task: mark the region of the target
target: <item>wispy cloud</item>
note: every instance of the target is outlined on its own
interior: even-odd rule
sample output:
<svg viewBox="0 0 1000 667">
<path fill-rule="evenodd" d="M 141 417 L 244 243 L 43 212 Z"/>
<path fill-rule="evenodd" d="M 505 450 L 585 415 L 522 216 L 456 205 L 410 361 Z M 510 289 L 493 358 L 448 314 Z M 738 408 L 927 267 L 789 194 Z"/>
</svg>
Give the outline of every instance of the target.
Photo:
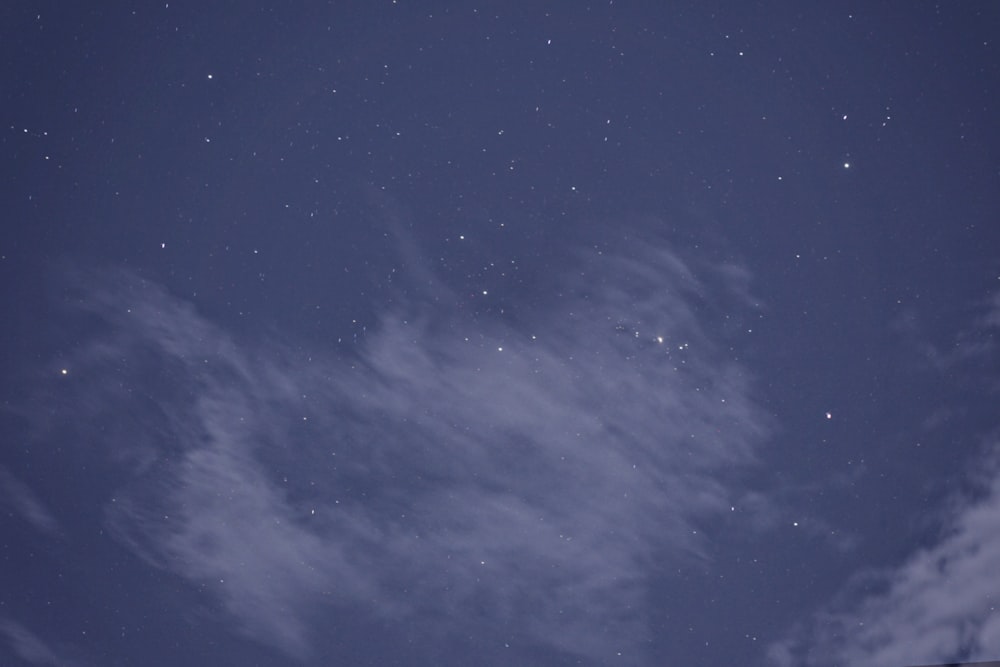
<svg viewBox="0 0 1000 667">
<path fill-rule="evenodd" d="M 980 314 L 972 320 L 971 325 L 959 330 L 948 339 L 936 341 L 930 334 L 928 324 L 919 318 L 915 308 L 905 309 L 892 320 L 892 327 L 905 344 L 928 369 L 945 373 L 972 366 L 978 366 L 996 358 L 997 345 L 994 339 L 995 330 L 1000 328 L 1000 291 L 992 293 L 987 299 L 974 305 Z M 990 386 L 995 390 L 1000 386 L 994 382 Z"/>
<path fill-rule="evenodd" d="M 61 530 L 58 521 L 45 505 L 31 489 L 31 488 L 19 480 L 6 469 L 0 466 L 0 498 L 4 501 L 35 529 L 47 536 L 52 537 L 58 536 Z"/>
<path fill-rule="evenodd" d="M 791 637 L 771 647 L 773 664 L 805 666 L 848 665 L 856 666 L 909 665 L 995 659 L 1000 653 L 1000 590 L 995 573 L 1000 572 L 1000 476 L 996 465 L 990 465 L 990 478 L 983 497 L 957 505 L 948 529 L 934 545 L 918 551 L 895 569 L 859 575 L 836 604 L 796 630 Z"/>
<path fill-rule="evenodd" d="M 11 619 L 0 617 L 0 634 L 5 638 L 13 653 L 26 662 L 35 665 L 49 665 L 58 666 L 71 664 L 65 657 L 60 655 L 43 640 L 23 625 Z"/>
<path fill-rule="evenodd" d="M 705 283 L 679 256 L 649 246 L 630 255 L 589 257 L 585 278 L 564 278 L 559 295 L 520 325 L 463 316 L 426 301 L 386 314 L 354 355 L 242 341 L 205 320 L 192 307 L 125 272 L 92 281 L 85 306 L 105 323 L 108 333 L 76 360 L 83 371 L 114 365 L 119 376 L 105 389 L 87 382 L 88 409 L 131 413 L 133 419 L 106 444 L 109 455 L 132 463 L 106 519 L 116 535 L 149 562 L 213 593 L 245 634 L 301 658 L 309 656 L 325 609 L 346 610 L 373 618 L 405 619 L 430 635 L 476 630 L 511 645 L 563 651 L 598 660 L 639 650 L 650 605 L 643 592 L 648 579 L 669 563 L 703 554 L 699 523 L 730 509 L 729 483 L 755 461 L 754 448 L 767 431 L 767 420 L 751 399 L 751 380 L 708 325 L 725 299 L 732 309 L 744 308 L 747 274 L 720 266 Z M 124 383 L 135 389 L 126 398 L 116 389 Z"/>
<path fill-rule="evenodd" d="M 986 327 L 996 329 L 1000 328 L 1000 291 L 996 291 L 990 296 L 986 310 L 982 319 L 981 324 Z"/>
<path fill-rule="evenodd" d="M 995 572 L 1000 571 L 1000 440 L 994 435 L 974 458 L 975 469 L 968 470 L 944 508 L 934 510 L 941 532 L 896 565 L 860 572 L 852 578 L 833 601 L 791 630 L 786 638 L 773 644 L 769 652 L 772 664 L 782 667 L 797 667 L 911 665 L 994 659 L 1000 654 L 1000 589 Z M 981 366 L 993 361 L 995 349 L 987 333 L 997 326 L 1000 300 L 995 296 L 981 307 L 984 314 L 972 318 L 973 326 L 959 330 L 948 351 L 940 351 L 927 342 L 913 349 L 927 349 L 926 359 L 936 362 L 925 369 L 944 374 L 972 361 Z M 919 425 L 922 431 L 938 429 L 962 409 L 942 404 Z M 927 340 L 915 325 L 898 328 L 905 340 Z M 968 374 L 974 381 L 983 374 Z"/>
</svg>

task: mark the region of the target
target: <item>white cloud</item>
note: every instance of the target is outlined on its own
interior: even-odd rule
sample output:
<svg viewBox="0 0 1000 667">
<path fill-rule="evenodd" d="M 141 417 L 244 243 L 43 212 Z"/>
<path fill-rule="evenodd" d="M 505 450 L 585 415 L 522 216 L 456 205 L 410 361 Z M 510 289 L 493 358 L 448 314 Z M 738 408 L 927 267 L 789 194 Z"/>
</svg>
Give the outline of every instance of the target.
<svg viewBox="0 0 1000 667">
<path fill-rule="evenodd" d="M 0 467 L 0 499 L 4 499 L 19 515 L 37 530 L 47 536 L 52 537 L 58 536 L 61 531 L 58 520 L 32 490 L 3 467 Z"/>
<path fill-rule="evenodd" d="M 1000 478 L 995 465 L 986 467 L 992 476 L 984 496 L 957 507 L 950 527 L 934 545 L 915 553 L 896 569 L 858 577 L 839 603 L 822 613 L 771 649 L 772 663 L 783 666 L 851 665 L 857 667 L 924 664 L 995 659 L 1000 653 L 1000 535 Z"/>
<path fill-rule="evenodd" d="M 376 618 L 406 619 L 429 634 L 458 632 L 475 624 L 534 645 L 600 660 L 637 646 L 646 632 L 644 583 L 665 564 L 703 553 L 697 522 L 728 512 L 733 500 L 725 484 L 755 462 L 754 448 L 767 431 L 766 418 L 750 398 L 751 381 L 706 325 L 707 312 L 746 292 L 746 273 L 723 267 L 713 280 L 737 280 L 726 295 L 700 281 L 688 265 L 669 251 L 648 247 L 633 254 L 589 258 L 586 280 L 566 278 L 561 298 L 545 306 L 524 329 L 496 320 L 473 319 L 420 301 L 406 311 L 387 312 L 353 358 L 239 342 L 160 289 L 123 273 L 100 280 L 87 298 L 88 308 L 106 322 L 109 331 L 76 362 L 94 369 L 112 364 L 152 403 L 123 397 L 112 387 L 88 386 L 88 409 L 132 414 L 133 423 L 105 442 L 108 454 L 133 466 L 106 515 L 116 535 L 148 561 L 212 593 L 246 634 L 300 658 L 310 654 L 324 609 L 339 609 Z"/>
<path fill-rule="evenodd" d="M 12 650 L 21 660 L 34 665 L 49 665 L 58 666 L 71 664 L 65 657 L 60 655 L 41 638 L 23 625 L 11 619 L 0 617 L 0 634 L 5 638 Z"/>
</svg>

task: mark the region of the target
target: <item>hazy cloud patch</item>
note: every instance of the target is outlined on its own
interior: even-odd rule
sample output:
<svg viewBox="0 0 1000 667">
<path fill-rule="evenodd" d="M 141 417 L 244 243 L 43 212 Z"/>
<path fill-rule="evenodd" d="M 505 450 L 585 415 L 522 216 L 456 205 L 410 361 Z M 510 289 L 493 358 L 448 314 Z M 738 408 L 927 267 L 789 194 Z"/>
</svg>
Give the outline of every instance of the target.
<svg viewBox="0 0 1000 667">
<path fill-rule="evenodd" d="M 32 489 L 4 468 L 0 466 L 0 498 L 35 529 L 46 536 L 53 537 L 58 536 L 61 531 L 59 523 L 55 517 Z"/>
<path fill-rule="evenodd" d="M 995 453 L 983 468 L 989 477 L 981 494 L 956 506 L 947 528 L 933 546 L 918 551 L 893 570 L 859 574 L 837 602 L 770 648 L 773 665 L 815 667 L 846 664 L 867 667 L 987 660 L 1000 655 L 1000 590 L 995 573 L 1000 572 L 1000 478 Z"/>
<path fill-rule="evenodd" d="M 767 419 L 751 398 L 752 378 L 729 356 L 712 319 L 721 311 L 746 309 L 747 274 L 735 267 L 719 267 L 708 284 L 680 257 L 663 248 L 645 247 L 633 253 L 591 257 L 584 277 L 563 276 L 563 295 L 521 327 L 493 318 L 473 318 L 426 301 L 386 313 L 352 356 L 241 340 L 201 317 L 192 306 L 125 272 L 96 278 L 84 298 L 85 307 L 108 331 L 76 359 L 82 369 L 114 366 L 119 374 L 103 395 L 105 411 L 129 411 L 133 419 L 104 443 L 109 455 L 128 462 L 128 473 L 105 516 L 115 534 L 148 562 L 211 592 L 245 634 L 300 658 L 311 654 L 326 609 L 349 610 L 378 619 L 406 619 L 430 635 L 477 627 L 520 646 L 539 646 L 600 660 L 634 648 L 646 634 L 644 582 L 671 560 L 697 558 L 705 551 L 698 523 L 728 511 L 739 489 L 734 486 L 767 432 Z M 100 412 L 103 387 L 91 385 L 88 411 Z M 116 389 L 123 381 L 134 389 L 126 398 Z"/>
<path fill-rule="evenodd" d="M 73 664 L 64 657 L 60 656 L 47 642 L 23 625 L 9 618 L 0 618 L 0 634 L 5 638 L 13 653 L 26 662 L 35 665 L 46 665 L 59 666 Z"/>
</svg>

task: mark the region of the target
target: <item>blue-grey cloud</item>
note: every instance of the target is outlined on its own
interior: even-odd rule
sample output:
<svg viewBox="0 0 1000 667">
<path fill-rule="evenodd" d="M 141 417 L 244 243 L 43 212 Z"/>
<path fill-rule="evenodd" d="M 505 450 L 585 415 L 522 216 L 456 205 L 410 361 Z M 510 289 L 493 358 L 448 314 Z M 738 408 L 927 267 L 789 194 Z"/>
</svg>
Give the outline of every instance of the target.
<svg viewBox="0 0 1000 667">
<path fill-rule="evenodd" d="M 35 529 L 46 536 L 53 537 L 58 536 L 61 531 L 58 521 L 44 503 L 30 487 L 18 479 L 6 469 L 0 466 L 0 498 Z"/>
<path fill-rule="evenodd" d="M 726 486 L 755 461 L 754 450 L 767 431 L 767 419 L 751 398 L 752 382 L 713 326 L 745 307 L 747 274 L 733 267 L 693 267 L 668 250 L 648 247 L 626 254 L 587 257 L 585 277 L 563 277 L 557 296 L 516 325 L 497 318 L 472 318 L 423 300 L 385 313 L 351 354 L 256 341 L 228 333 L 164 290 L 124 272 L 90 278 L 81 303 L 105 330 L 75 361 L 74 374 L 97 377 L 114 367 L 115 382 L 88 382 L 77 410 L 121 416 L 101 450 L 128 470 L 105 513 L 113 533 L 146 561 L 212 593 L 242 633 L 302 659 L 310 656 L 328 611 L 407 622 L 428 635 L 486 632 L 500 645 L 560 651 L 599 660 L 621 653 L 638 657 L 651 605 L 644 592 L 649 577 L 678 560 L 697 558 L 705 551 L 698 523 L 728 512 L 737 491 Z"/>
<path fill-rule="evenodd" d="M 770 648 L 772 663 L 783 667 L 848 665 L 866 667 L 938 663 L 995 659 L 1000 653 L 1000 591 L 996 574 L 1000 569 L 1000 477 L 995 453 L 983 468 L 988 471 L 984 497 L 957 502 L 946 530 L 932 546 L 919 550 L 894 569 L 859 574 L 837 602 Z"/>
<path fill-rule="evenodd" d="M 55 667 L 72 664 L 66 657 L 58 654 L 52 647 L 36 634 L 23 625 L 9 618 L 0 618 L 0 634 L 4 637 L 14 654 L 23 661 L 35 665 L 51 665 Z"/>
<path fill-rule="evenodd" d="M 781 667 L 816 667 L 847 664 L 859 666 L 924 664 L 995 659 L 1000 653 L 1000 585 L 996 584 L 1000 563 L 1000 442 L 993 433 L 974 457 L 974 468 L 966 470 L 960 486 L 974 489 L 956 492 L 935 516 L 941 528 L 929 545 L 915 551 L 896 565 L 859 572 L 830 603 L 769 648 L 772 663 Z M 929 368 L 944 375 L 972 363 L 987 368 L 996 360 L 996 348 L 989 333 L 1000 324 L 1000 299 L 995 295 L 981 306 L 983 313 L 972 320 L 972 326 L 959 331 L 947 349 L 938 349 L 923 337 L 916 326 L 899 327 L 905 339 L 924 342 L 913 348 L 927 351 L 925 358 L 934 362 Z M 935 429 L 965 408 L 941 405 L 920 424 L 923 432 Z M 986 391 L 996 391 L 995 375 L 987 372 Z M 978 373 L 962 377 L 980 378 Z"/>
</svg>

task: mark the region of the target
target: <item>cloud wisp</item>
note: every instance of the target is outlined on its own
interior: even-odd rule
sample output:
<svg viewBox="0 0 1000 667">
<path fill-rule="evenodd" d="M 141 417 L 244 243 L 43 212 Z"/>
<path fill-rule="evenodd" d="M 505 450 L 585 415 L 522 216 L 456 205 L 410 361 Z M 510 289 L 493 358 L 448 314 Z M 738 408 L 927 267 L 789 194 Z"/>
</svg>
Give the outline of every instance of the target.
<svg viewBox="0 0 1000 667">
<path fill-rule="evenodd" d="M 127 465 L 106 520 L 116 536 L 148 562 L 212 593 L 241 632 L 297 658 L 308 659 L 331 613 L 349 613 L 383 622 L 405 622 L 425 636 L 477 636 L 513 651 L 557 651 L 599 661 L 621 653 L 639 657 L 650 606 L 643 587 L 662 567 L 703 554 L 699 524 L 730 510 L 730 483 L 756 461 L 754 451 L 767 432 L 767 420 L 750 397 L 752 383 L 743 367 L 731 359 L 707 318 L 725 300 L 739 310 L 746 274 L 721 269 L 705 280 L 668 250 L 647 247 L 636 253 L 588 259 L 587 279 L 565 279 L 556 298 L 523 324 L 466 316 L 426 302 L 383 313 L 377 328 L 349 355 L 240 340 L 156 286 L 123 272 L 92 279 L 82 302 L 106 332 L 80 353 L 75 365 L 95 377 L 114 366 L 115 382 L 87 384 L 87 414 L 131 415 L 104 443 L 103 454 Z"/>
<path fill-rule="evenodd" d="M 839 602 L 817 615 L 809 624 L 797 628 L 788 639 L 772 645 L 770 652 L 773 664 L 782 666 L 801 665 L 811 667 L 847 664 L 868 667 L 986 660 L 1000 655 L 1000 587 L 995 584 L 1000 566 L 1000 477 L 994 454 L 994 464 L 989 466 L 991 478 L 982 497 L 957 507 L 949 529 L 933 546 L 917 551 L 896 569 L 859 575 Z"/>
<path fill-rule="evenodd" d="M 6 641 L 12 650 L 21 660 L 34 665 L 49 665 L 53 666 L 74 664 L 64 656 L 60 655 L 44 641 L 25 626 L 9 618 L 0 617 L 0 634 Z"/>
<path fill-rule="evenodd" d="M 6 503 L 37 531 L 49 537 L 57 537 L 62 531 L 58 521 L 44 503 L 30 487 L 18 479 L 2 466 L 0 466 L 0 499 L 4 499 Z"/>
<path fill-rule="evenodd" d="M 996 573 L 1000 571 L 1000 441 L 995 433 L 985 439 L 986 445 L 973 459 L 974 469 L 959 482 L 974 489 L 955 492 L 945 508 L 938 513 L 941 529 L 928 546 L 915 551 L 895 567 L 858 573 L 832 603 L 770 647 L 771 663 L 780 667 L 816 667 L 848 664 L 859 667 L 983 661 L 1000 656 L 1000 585 Z M 924 350 L 931 368 L 954 375 L 956 369 L 974 364 L 984 370 L 960 375 L 961 381 L 987 396 L 996 393 L 995 373 L 991 371 L 997 355 L 990 333 L 1000 325 L 1000 298 L 995 293 L 969 328 L 956 335 L 949 353 L 925 342 L 913 349 Z M 943 405 L 922 427 L 928 429 L 955 410 Z M 920 341 L 919 330 L 914 325 L 901 330 L 908 339 Z"/>
</svg>

